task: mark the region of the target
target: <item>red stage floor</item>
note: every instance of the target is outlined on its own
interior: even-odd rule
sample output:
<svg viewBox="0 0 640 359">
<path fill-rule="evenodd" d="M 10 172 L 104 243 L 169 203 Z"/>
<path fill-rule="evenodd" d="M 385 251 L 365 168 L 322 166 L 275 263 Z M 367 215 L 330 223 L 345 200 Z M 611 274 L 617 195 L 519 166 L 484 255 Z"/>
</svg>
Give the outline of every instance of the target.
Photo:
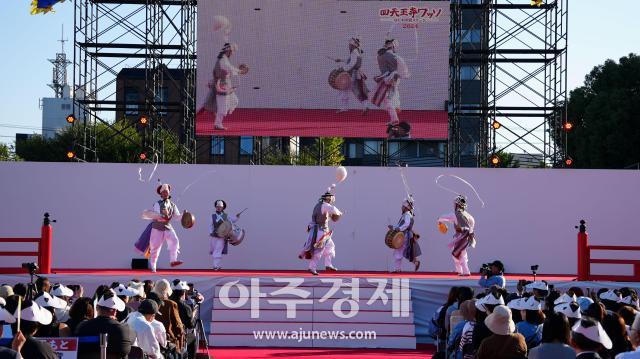
<svg viewBox="0 0 640 359">
<path fill-rule="evenodd" d="M 360 110 L 354 110 L 338 113 L 334 109 L 326 110 L 304 109 L 237 109 L 233 114 L 224 119 L 224 126 L 228 129 L 223 131 L 214 129 L 214 119 L 211 113 L 201 110 L 196 116 L 196 134 L 202 136 L 269 136 L 334 137 L 387 138 L 386 124 L 389 120 L 387 112 L 380 110 L 370 110 L 365 117 Z M 418 138 L 438 140 L 446 140 L 448 136 L 448 116 L 446 111 L 411 111 L 407 110 L 401 112 L 399 116 L 400 120 L 411 124 L 411 138 Z"/>
<path fill-rule="evenodd" d="M 312 349 L 265 348 L 231 348 L 215 349 L 211 348 L 210 355 L 216 359 L 241 359 L 264 358 L 308 358 L 306 357 L 334 359 L 353 358 L 378 359 L 387 359 L 390 357 L 411 359 L 415 358 L 426 359 L 431 359 L 434 353 L 434 348 L 415 350 L 366 349 L 346 349 L 334 348 Z"/>
<path fill-rule="evenodd" d="M 196 276 L 204 276 L 209 277 L 213 276 L 226 277 L 230 276 L 247 277 L 314 277 L 306 271 L 268 271 L 246 270 L 226 270 L 216 271 L 204 269 L 172 269 L 170 270 L 158 270 L 157 275 L 177 276 L 181 275 Z M 354 277 L 364 278 L 371 277 L 397 277 L 417 279 L 446 279 L 450 280 L 461 279 L 478 279 L 480 275 L 474 274 L 469 277 L 461 277 L 453 273 L 431 272 L 407 272 L 399 273 L 377 272 L 358 272 L 348 271 L 328 272 L 320 271 L 320 276 L 341 277 L 349 278 Z M 146 270 L 114 269 L 53 269 L 54 274 L 77 275 L 105 276 L 134 275 L 138 276 L 151 275 L 150 271 Z M 575 275 L 538 275 L 536 279 L 551 281 L 570 281 L 576 279 Z M 532 279 L 532 275 L 530 274 L 508 274 L 505 276 L 507 280 Z"/>
</svg>

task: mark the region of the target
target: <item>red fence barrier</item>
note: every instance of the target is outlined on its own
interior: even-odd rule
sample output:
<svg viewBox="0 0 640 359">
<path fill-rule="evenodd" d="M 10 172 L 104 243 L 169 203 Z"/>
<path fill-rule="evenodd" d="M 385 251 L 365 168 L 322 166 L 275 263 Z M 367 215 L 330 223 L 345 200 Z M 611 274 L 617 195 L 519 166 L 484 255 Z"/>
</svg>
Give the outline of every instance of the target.
<svg viewBox="0 0 640 359">
<path fill-rule="evenodd" d="M 50 223 L 49 214 L 45 213 L 42 227 L 41 228 L 41 236 L 38 238 L 0 238 L 0 243 L 38 243 L 37 251 L 4 251 L 0 250 L 0 257 L 28 257 L 21 260 L 24 262 L 33 262 L 32 258 L 36 257 L 39 268 L 39 273 L 44 274 L 51 274 L 51 256 L 52 234 L 52 227 Z M 23 268 L 9 267 L 0 267 L 0 273 L 5 274 L 25 273 L 27 270 Z"/>
<path fill-rule="evenodd" d="M 640 246 L 623 246 L 601 245 L 589 245 L 588 240 L 588 234 L 586 231 L 585 221 L 581 219 L 578 233 L 578 280 L 583 281 L 593 280 L 612 281 L 640 281 L 640 260 L 636 259 L 595 259 L 591 258 L 591 251 L 595 250 L 602 251 L 640 251 Z M 633 275 L 595 275 L 591 274 L 591 264 L 626 264 L 633 265 Z"/>
</svg>

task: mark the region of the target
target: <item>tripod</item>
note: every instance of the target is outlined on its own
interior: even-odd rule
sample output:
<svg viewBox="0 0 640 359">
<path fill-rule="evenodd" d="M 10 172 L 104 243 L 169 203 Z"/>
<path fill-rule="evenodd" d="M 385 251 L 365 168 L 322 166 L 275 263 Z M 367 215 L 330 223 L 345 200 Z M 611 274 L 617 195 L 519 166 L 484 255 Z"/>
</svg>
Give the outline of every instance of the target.
<svg viewBox="0 0 640 359">
<path fill-rule="evenodd" d="M 38 292 L 36 286 L 34 282 L 34 276 L 40 278 L 36 273 L 35 275 L 35 271 L 29 270 L 30 277 L 30 281 L 27 285 L 27 290 L 25 296 L 25 300 L 32 300 L 36 297 Z"/>
<path fill-rule="evenodd" d="M 208 339 L 205 332 L 203 322 L 200 316 L 200 308 L 201 308 L 200 304 L 196 304 L 196 306 L 194 309 L 196 312 L 196 324 L 195 333 L 197 346 L 196 353 L 196 359 L 211 359 L 209 352 L 209 346 Z M 204 349 L 204 353 L 198 353 L 199 349 Z"/>
</svg>

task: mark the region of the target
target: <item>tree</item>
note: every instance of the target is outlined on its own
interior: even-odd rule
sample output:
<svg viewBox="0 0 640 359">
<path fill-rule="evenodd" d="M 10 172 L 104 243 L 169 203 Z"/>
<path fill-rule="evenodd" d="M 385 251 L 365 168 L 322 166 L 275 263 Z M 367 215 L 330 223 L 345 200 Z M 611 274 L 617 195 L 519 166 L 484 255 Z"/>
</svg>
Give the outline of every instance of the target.
<svg viewBox="0 0 640 359">
<path fill-rule="evenodd" d="M 495 154 L 499 158 L 498 168 L 516 168 L 520 167 L 519 161 L 514 159 L 514 155 L 511 153 L 500 151 Z M 494 165 L 488 164 L 488 160 L 484 160 L 481 167 L 492 167 Z"/>
<path fill-rule="evenodd" d="M 264 155 L 264 163 L 268 165 L 319 165 L 318 157 L 322 158 L 322 165 L 329 166 L 340 166 L 345 157 L 342 153 L 343 138 L 331 137 L 326 138 L 321 138 L 310 146 L 301 146 L 297 155 L 282 152 L 277 149 Z"/>
<path fill-rule="evenodd" d="M 21 160 L 20 157 L 15 154 L 15 151 L 13 146 L 2 143 L 0 143 L 0 161 L 17 161 Z"/>
<path fill-rule="evenodd" d="M 139 146 L 142 142 L 141 135 L 137 129 L 124 121 L 119 121 L 109 126 L 101 122 L 95 126 L 97 155 L 100 162 L 113 162 L 120 163 L 137 162 L 139 155 L 145 150 Z M 56 162 L 65 161 L 67 152 L 73 148 L 74 138 L 79 138 L 83 129 L 81 125 L 64 128 L 53 138 L 48 138 L 35 134 L 28 139 L 20 142 L 17 146 L 18 155 L 28 161 L 37 161 Z M 175 135 L 168 130 L 162 129 L 159 136 L 164 140 L 164 163 L 179 163 L 180 155 L 178 141 Z M 73 149 L 77 152 L 82 150 L 78 148 Z M 146 153 L 150 159 L 152 154 Z"/>
<path fill-rule="evenodd" d="M 568 134 L 568 154 L 574 161 L 574 166 L 582 168 L 622 168 L 640 162 L 640 93 L 640 57 L 634 53 L 620 59 L 618 63 L 609 59 L 603 64 L 595 67 L 585 78 L 584 85 L 570 92 L 568 103 L 568 120 L 575 125 L 573 131 Z"/>
</svg>

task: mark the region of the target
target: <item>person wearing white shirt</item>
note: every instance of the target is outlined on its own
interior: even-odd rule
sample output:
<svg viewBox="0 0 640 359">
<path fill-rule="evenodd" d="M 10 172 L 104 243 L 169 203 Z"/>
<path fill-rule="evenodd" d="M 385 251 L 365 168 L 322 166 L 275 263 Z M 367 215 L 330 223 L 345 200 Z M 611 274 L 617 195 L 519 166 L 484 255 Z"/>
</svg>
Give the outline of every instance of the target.
<svg viewBox="0 0 640 359">
<path fill-rule="evenodd" d="M 337 271 L 337 268 L 333 266 L 332 260 L 335 256 L 335 246 L 332 237 L 332 232 L 329 228 L 329 219 L 336 221 L 342 216 L 342 212 L 338 208 L 333 205 L 335 198 L 334 194 L 328 191 L 320 197 L 320 199 L 314 208 L 312 214 L 312 221 L 307 228 L 309 235 L 302 252 L 299 256 L 300 259 L 309 259 L 308 271 L 314 275 L 318 275 L 317 270 L 318 263 L 324 258 L 325 269 L 332 271 Z"/>
<path fill-rule="evenodd" d="M 404 238 L 403 245 L 393 250 L 394 258 L 394 268 L 393 272 L 400 272 L 401 270 L 402 259 L 405 258 L 414 264 L 415 272 L 420 268 L 420 261 L 416 259 L 422 253 L 419 245 L 415 239 L 415 235 L 413 231 L 414 220 L 413 217 L 413 212 L 414 204 L 411 198 L 404 200 L 402 204 L 402 216 L 395 226 L 388 225 L 389 229 L 393 229 L 401 231 L 404 233 Z"/>
<path fill-rule="evenodd" d="M 446 233 L 446 227 L 445 223 L 449 223 L 453 224 L 455 231 L 452 242 L 450 242 L 449 247 L 452 251 L 452 256 L 457 274 L 464 276 L 469 276 L 470 272 L 468 265 L 468 260 L 467 247 L 475 248 L 475 235 L 474 230 L 475 224 L 475 220 L 471 214 L 467 212 L 467 202 L 465 196 L 459 195 L 454 202 L 454 207 L 455 213 L 447 214 L 443 215 L 438 218 L 438 223 L 443 233 Z"/>
<path fill-rule="evenodd" d="M 156 272 L 157 262 L 162 245 L 166 240 L 169 253 L 170 263 L 171 267 L 175 267 L 184 263 L 177 259 L 179 251 L 179 241 L 175 231 L 170 223 L 173 218 L 179 220 L 183 217 L 176 204 L 172 202 L 170 196 L 171 186 L 168 184 L 163 184 L 157 188 L 157 192 L 162 198 L 154 204 L 153 211 L 159 214 L 159 218 L 153 221 L 150 237 L 150 253 L 149 264 L 152 272 Z"/>
<path fill-rule="evenodd" d="M 223 200 L 216 200 L 214 204 L 216 210 L 212 215 L 212 222 L 210 226 L 210 234 L 211 238 L 210 243 L 210 253 L 213 258 L 213 270 L 220 270 L 221 266 L 222 254 L 226 255 L 228 251 L 228 238 L 219 237 L 219 227 L 225 222 L 235 223 L 239 219 L 240 213 L 236 214 L 236 216 L 230 216 L 224 212 L 227 206 L 226 202 Z"/>
<path fill-rule="evenodd" d="M 152 300 L 144 300 L 140 305 L 137 312 L 132 312 L 126 320 L 126 324 L 130 326 L 135 333 L 135 340 L 134 345 L 139 347 L 148 357 L 155 359 L 163 359 L 164 357 L 161 352 L 162 342 L 166 347 L 166 333 L 162 324 L 155 320 L 155 316 L 158 312 L 158 306 L 156 302 Z"/>
<path fill-rule="evenodd" d="M 350 98 L 353 96 L 363 105 L 363 115 L 368 111 L 368 97 L 369 91 L 366 85 L 366 81 L 367 77 L 361 69 L 363 61 L 363 51 L 361 50 L 360 39 L 357 37 L 352 37 L 349 42 L 349 49 L 350 55 L 342 69 L 351 75 L 351 85 L 349 89 L 339 91 L 339 108 L 338 113 L 343 112 L 348 110 Z M 335 62 L 345 62 L 341 59 L 336 59 Z"/>
</svg>

